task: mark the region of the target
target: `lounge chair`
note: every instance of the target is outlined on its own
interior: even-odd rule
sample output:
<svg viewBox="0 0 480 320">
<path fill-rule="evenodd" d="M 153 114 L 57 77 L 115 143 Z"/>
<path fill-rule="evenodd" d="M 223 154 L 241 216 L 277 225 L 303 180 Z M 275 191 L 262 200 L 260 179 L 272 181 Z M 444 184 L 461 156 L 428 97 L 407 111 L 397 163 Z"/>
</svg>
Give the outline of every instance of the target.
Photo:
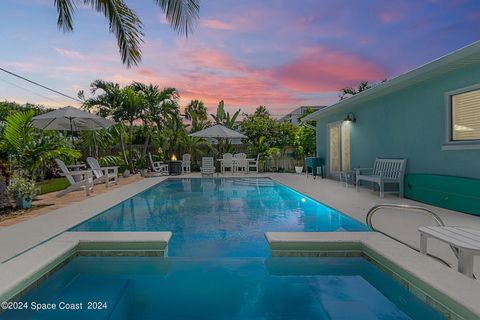
<svg viewBox="0 0 480 320">
<path fill-rule="evenodd" d="M 244 153 L 238 153 L 234 155 L 235 163 L 234 162 L 235 168 L 234 172 L 235 171 L 238 172 L 240 171 L 244 173 L 248 173 L 248 166 L 247 155 Z"/>
<path fill-rule="evenodd" d="M 61 171 L 61 175 L 65 177 L 70 184 L 66 189 L 62 190 L 55 195 L 58 197 L 60 197 L 69 193 L 69 192 L 76 191 L 84 189 L 88 197 L 93 190 L 93 174 L 91 170 L 68 171 L 69 170 L 63 161 L 59 159 L 54 159 Z"/>
<path fill-rule="evenodd" d="M 182 159 L 182 173 L 188 174 L 191 173 L 191 158 L 190 154 L 183 154 Z"/>
<path fill-rule="evenodd" d="M 205 175 L 212 175 L 215 173 L 214 158 L 212 157 L 202 157 L 202 163 L 201 172 L 202 176 Z"/>
<path fill-rule="evenodd" d="M 90 168 L 92 169 L 94 177 L 94 184 L 103 183 L 108 187 L 112 184 L 118 184 L 118 166 L 106 167 L 101 167 L 99 163 L 96 158 L 91 157 L 87 157 L 86 161 Z"/>
<path fill-rule="evenodd" d="M 169 173 L 169 168 L 168 164 L 165 164 L 161 161 L 153 161 L 153 159 L 151 153 L 148 153 L 151 166 L 151 169 L 156 173 L 158 173 L 162 175 L 168 175 Z"/>
<path fill-rule="evenodd" d="M 404 178 L 407 161 L 407 159 L 397 159 L 377 158 L 374 163 L 373 168 L 356 168 L 356 190 L 359 191 L 359 181 L 368 181 L 379 185 L 380 193 L 380 197 L 383 198 L 385 193 L 398 193 L 400 198 L 403 198 L 404 190 Z M 399 186 L 398 191 L 389 192 L 385 192 L 385 184 L 398 184 Z M 371 172 L 368 174 L 364 172 Z"/>
<path fill-rule="evenodd" d="M 231 173 L 234 173 L 234 164 L 233 155 L 230 153 L 224 153 L 223 156 L 221 163 L 221 172 L 223 175 L 228 167 Z"/>
<path fill-rule="evenodd" d="M 256 159 L 247 159 L 248 163 L 248 168 L 247 172 L 252 172 L 258 173 L 258 167 L 260 154 L 257 154 L 257 155 Z"/>
</svg>

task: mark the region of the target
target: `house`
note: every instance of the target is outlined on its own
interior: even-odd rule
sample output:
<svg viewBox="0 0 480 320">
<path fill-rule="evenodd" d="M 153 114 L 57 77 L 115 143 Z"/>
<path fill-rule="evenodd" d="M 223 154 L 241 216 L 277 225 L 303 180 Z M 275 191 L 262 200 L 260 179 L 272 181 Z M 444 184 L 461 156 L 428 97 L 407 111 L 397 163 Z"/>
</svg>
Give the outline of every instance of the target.
<svg viewBox="0 0 480 320">
<path fill-rule="evenodd" d="M 299 122 L 298 118 L 305 114 L 305 112 L 309 109 L 316 111 L 325 107 L 327 106 L 301 106 L 284 116 L 278 119 L 279 122 L 283 122 L 287 121 L 291 123 L 295 126 L 298 126 L 300 122 Z"/>
<path fill-rule="evenodd" d="M 340 171 L 350 170 L 356 167 L 371 167 L 376 157 L 397 158 L 404 158 L 408 160 L 405 179 L 405 197 L 442 207 L 473 214 L 480 215 L 480 41 L 479 41 L 417 68 L 349 98 L 319 110 L 305 117 L 302 121 L 316 120 L 317 156 L 325 158 L 327 175 L 332 178 L 336 178 Z"/>
</svg>

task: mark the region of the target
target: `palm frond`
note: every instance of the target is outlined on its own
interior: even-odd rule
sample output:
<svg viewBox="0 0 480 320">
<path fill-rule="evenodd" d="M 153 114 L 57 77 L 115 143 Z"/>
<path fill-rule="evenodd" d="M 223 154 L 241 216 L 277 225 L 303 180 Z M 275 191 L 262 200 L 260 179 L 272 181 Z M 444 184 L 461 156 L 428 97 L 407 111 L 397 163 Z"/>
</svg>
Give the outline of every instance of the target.
<svg viewBox="0 0 480 320">
<path fill-rule="evenodd" d="M 188 37 L 188 34 L 192 32 L 198 19 L 199 15 L 200 0 L 154 0 L 155 3 L 161 7 L 166 16 L 167 21 L 172 27 L 175 31 Z"/>
<path fill-rule="evenodd" d="M 57 24 L 58 28 L 65 32 L 69 32 L 73 30 L 73 14 L 76 9 L 75 2 L 72 0 L 54 0 L 54 4 L 56 7 L 58 16 L 57 19 Z"/>
<path fill-rule="evenodd" d="M 122 61 L 128 67 L 138 64 L 141 60 L 141 52 L 140 45 L 143 41 L 143 25 L 136 13 L 125 4 L 123 0 L 84 0 L 85 4 L 89 5 L 98 12 L 103 14 L 108 20 L 111 32 L 116 36 Z"/>
</svg>

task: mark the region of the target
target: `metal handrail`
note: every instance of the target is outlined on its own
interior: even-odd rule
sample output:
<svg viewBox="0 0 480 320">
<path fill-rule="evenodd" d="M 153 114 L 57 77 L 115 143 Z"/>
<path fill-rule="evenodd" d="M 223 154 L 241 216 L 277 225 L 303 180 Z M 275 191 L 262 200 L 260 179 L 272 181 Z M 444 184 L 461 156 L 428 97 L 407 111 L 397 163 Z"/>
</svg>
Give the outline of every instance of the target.
<svg viewBox="0 0 480 320">
<path fill-rule="evenodd" d="M 379 211 L 386 208 L 390 208 L 401 209 L 407 211 L 414 211 L 419 212 L 428 216 L 439 226 L 445 226 L 445 224 L 441 218 L 437 214 L 430 210 L 423 207 L 406 205 L 400 204 L 380 204 L 372 207 L 368 212 L 366 216 L 366 223 L 370 231 L 374 231 L 382 234 L 418 252 L 420 252 L 419 249 L 405 242 L 374 227 L 372 220 L 374 214 Z M 437 260 L 450 267 L 452 267 L 448 262 L 437 256 L 427 253 L 427 255 Z M 451 245 L 450 247 L 457 258 L 458 258 L 458 253 L 456 249 Z"/>
</svg>

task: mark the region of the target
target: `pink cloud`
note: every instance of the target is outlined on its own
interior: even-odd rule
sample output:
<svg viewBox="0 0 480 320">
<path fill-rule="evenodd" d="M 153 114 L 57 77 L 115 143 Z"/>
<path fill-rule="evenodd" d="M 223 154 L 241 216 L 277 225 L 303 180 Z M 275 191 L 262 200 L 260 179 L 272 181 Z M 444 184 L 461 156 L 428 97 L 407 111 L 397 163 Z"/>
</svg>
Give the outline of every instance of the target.
<svg viewBox="0 0 480 320">
<path fill-rule="evenodd" d="M 380 19 L 385 23 L 391 23 L 399 20 L 403 17 L 403 13 L 402 13 L 398 11 L 390 10 L 386 10 L 379 13 L 379 15 Z"/>
<path fill-rule="evenodd" d="M 232 24 L 224 22 L 220 20 L 214 19 L 202 19 L 204 20 L 200 20 L 200 24 L 203 26 L 207 28 L 219 30 L 233 30 L 234 28 L 234 26 Z"/>
<path fill-rule="evenodd" d="M 70 50 L 62 48 L 54 48 L 57 53 L 64 57 L 75 59 L 85 59 L 85 56 L 81 53 L 77 51 Z"/>
<path fill-rule="evenodd" d="M 384 73 L 378 65 L 359 56 L 342 51 L 324 47 L 303 49 L 298 58 L 284 65 L 277 68 L 272 71 L 272 76 L 288 88 L 302 92 L 315 92 L 336 91 L 343 87 L 356 84 L 362 80 L 377 80 L 384 77 Z"/>
</svg>

